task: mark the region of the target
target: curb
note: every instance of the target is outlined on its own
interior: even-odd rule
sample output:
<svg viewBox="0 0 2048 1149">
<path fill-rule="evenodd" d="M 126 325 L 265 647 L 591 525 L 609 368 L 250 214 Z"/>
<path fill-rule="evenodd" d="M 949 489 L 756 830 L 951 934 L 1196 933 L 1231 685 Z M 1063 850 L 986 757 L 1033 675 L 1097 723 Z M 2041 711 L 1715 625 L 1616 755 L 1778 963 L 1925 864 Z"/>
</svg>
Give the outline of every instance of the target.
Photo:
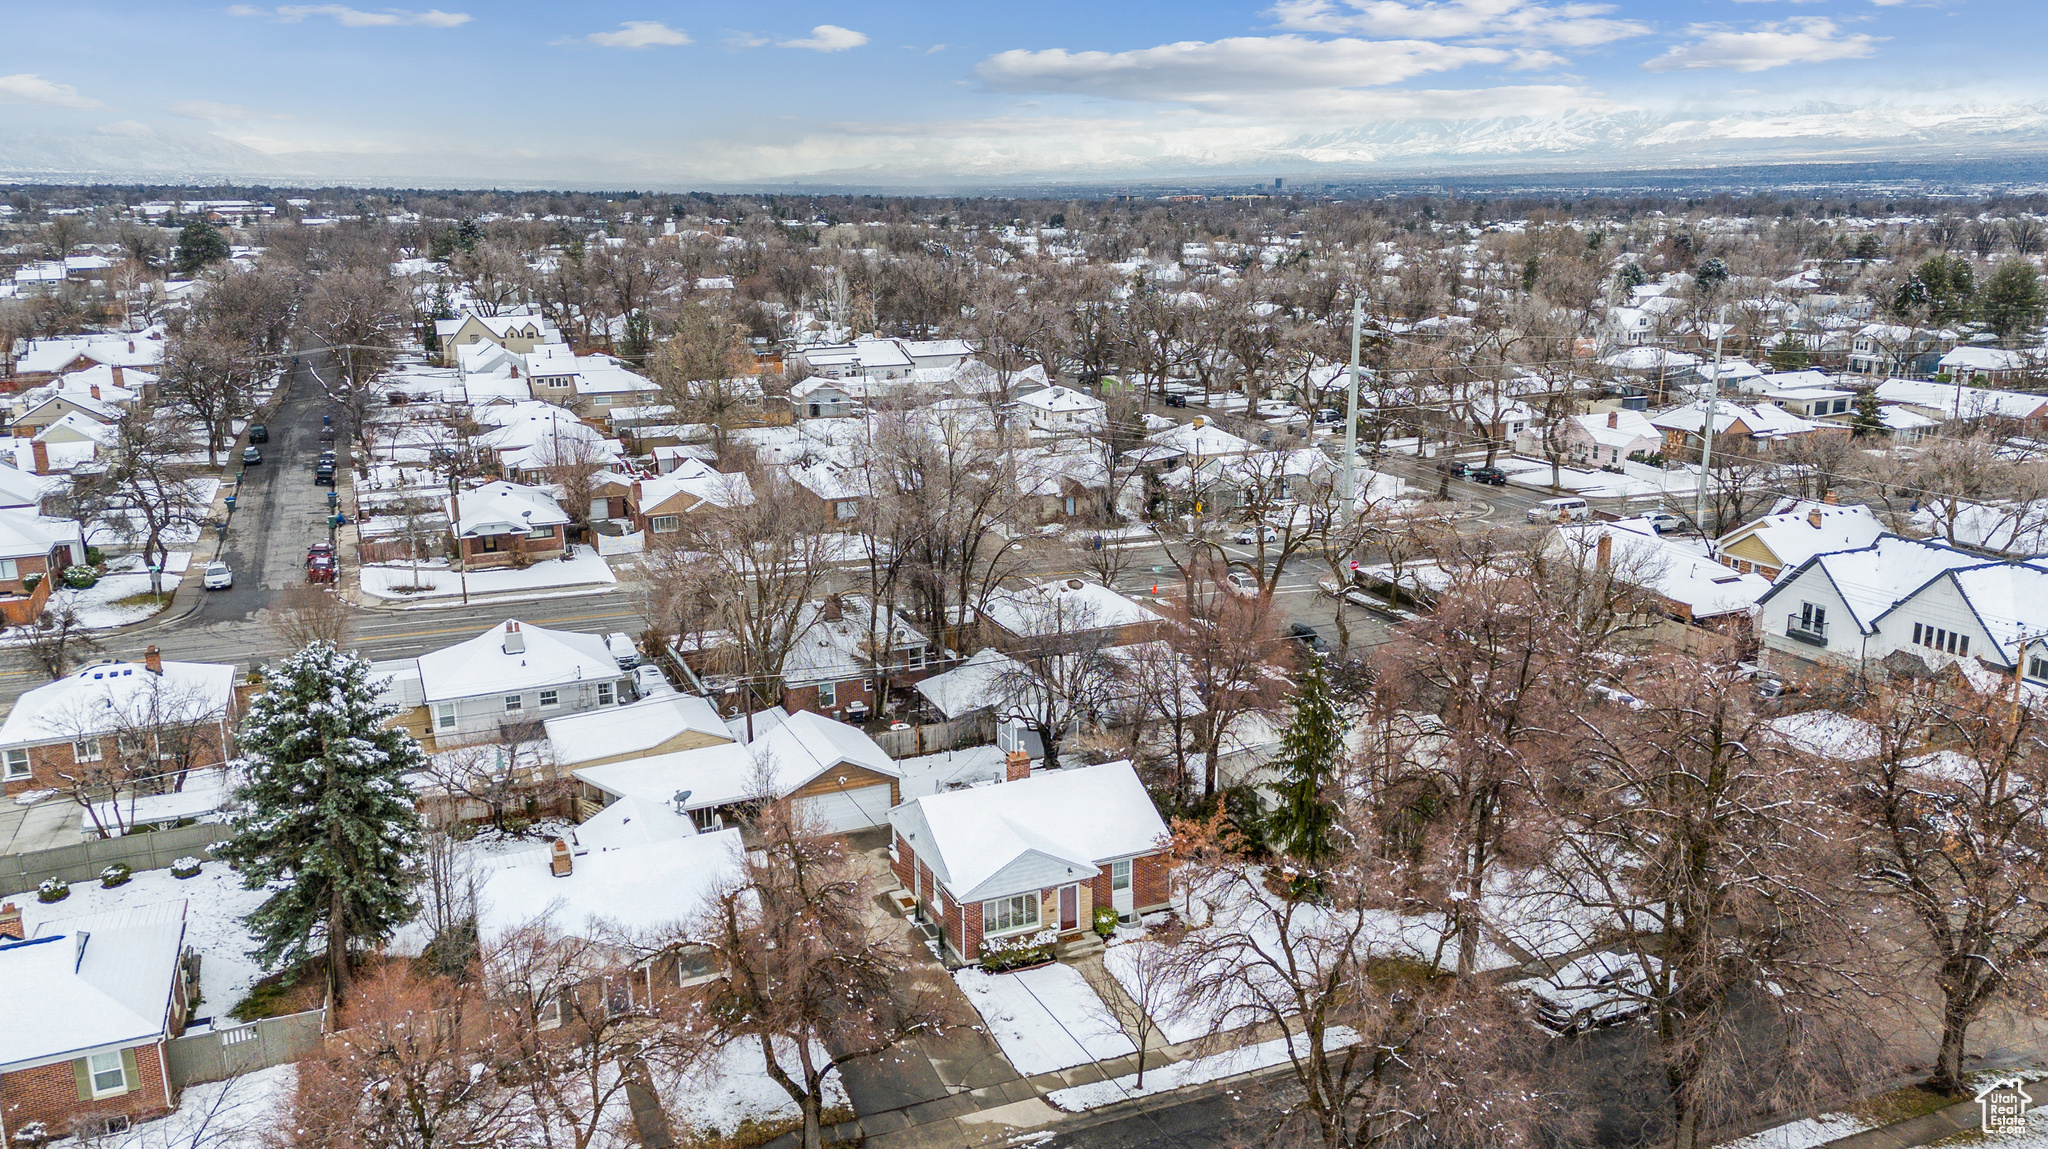
<svg viewBox="0 0 2048 1149">
<path fill-rule="evenodd" d="M 379 599 L 364 592 L 363 597 L 372 600 L 362 604 L 364 609 L 392 612 L 401 612 L 458 609 L 470 607 L 559 599 L 599 597 L 616 593 L 623 589 L 619 583 L 612 583 L 601 589 L 568 590 L 550 593 L 498 593 L 486 595 L 472 595 L 466 603 L 459 596 L 444 599 L 437 595 L 433 600 L 410 602 Z"/>
</svg>

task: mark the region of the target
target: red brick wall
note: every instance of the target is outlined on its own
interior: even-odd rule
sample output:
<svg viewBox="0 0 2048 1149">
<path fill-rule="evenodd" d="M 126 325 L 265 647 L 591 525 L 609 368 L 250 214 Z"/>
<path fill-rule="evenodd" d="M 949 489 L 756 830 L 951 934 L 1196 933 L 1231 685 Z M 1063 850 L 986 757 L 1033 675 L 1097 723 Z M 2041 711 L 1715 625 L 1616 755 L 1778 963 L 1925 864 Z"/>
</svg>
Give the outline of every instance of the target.
<svg viewBox="0 0 2048 1149">
<path fill-rule="evenodd" d="M 1092 893 L 1092 906 L 1097 907 L 1113 906 L 1109 867 L 1105 865 L 1094 879 L 1089 883 Z M 1083 923 L 1084 928 L 1092 928 L 1092 909 L 1090 921 Z"/>
<path fill-rule="evenodd" d="M 167 1113 L 172 1107 L 166 1104 L 161 1045 L 153 1044 L 135 1049 L 139 1081 L 126 1095 L 79 1101 L 73 1062 L 67 1061 L 18 1072 L 0 1074 L 0 1110 L 9 1136 L 30 1121 L 43 1121 L 55 1133 L 68 1135 L 76 1118 L 97 1115 L 125 1114 L 138 1120 Z"/>
<path fill-rule="evenodd" d="M 834 684 L 836 691 L 833 705 L 827 708 L 818 703 L 818 691 L 815 686 L 785 687 L 781 704 L 789 711 L 805 710 L 829 716 L 835 712 L 843 712 L 848 705 L 856 699 L 864 703 L 871 715 L 878 711 L 871 687 L 871 680 L 851 679 Z"/>
<path fill-rule="evenodd" d="M 916 877 L 917 871 L 917 863 L 914 851 L 907 841 L 898 833 L 893 836 L 894 854 L 891 864 L 891 869 L 902 888 L 915 894 L 917 889 Z"/>
<path fill-rule="evenodd" d="M 71 741 L 28 747 L 31 777 L 5 782 L 5 794 L 12 795 L 34 789 L 61 788 L 64 784 L 59 774 L 73 771 L 78 766 Z M 217 765 L 224 761 L 222 732 L 209 731 L 205 737 L 195 738 L 190 766 L 195 769 Z M 114 734 L 103 737 L 103 754 L 115 754 Z"/>
<path fill-rule="evenodd" d="M 983 908 L 982 903 L 977 902 L 965 906 L 957 916 L 959 923 L 958 939 L 961 943 L 958 948 L 961 955 L 969 960 L 977 960 L 980 956 L 983 928 L 982 918 Z M 949 921 L 955 917 L 950 911 L 949 898 Z"/>
<path fill-rule="evenodd" d="M 1133 890 L 1134 906 L 1139 910 L 1167 904 L 1170 899 L 1169 874 L 1169 863 L 1167 858 L 1160 854 L 1148 854 L 1133 859 Z"/>
</svg>

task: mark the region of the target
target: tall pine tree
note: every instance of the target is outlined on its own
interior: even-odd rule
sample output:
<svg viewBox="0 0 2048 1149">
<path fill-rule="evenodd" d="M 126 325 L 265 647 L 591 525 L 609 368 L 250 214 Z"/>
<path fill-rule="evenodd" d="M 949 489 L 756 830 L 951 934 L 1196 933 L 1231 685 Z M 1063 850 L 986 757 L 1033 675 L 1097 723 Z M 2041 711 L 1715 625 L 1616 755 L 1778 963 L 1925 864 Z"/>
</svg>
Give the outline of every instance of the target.
<svg viewBox="0 0 2048 1149">
<path fill-rule="evenodd" d="M 237 792 L 248 811 L 235 822 L 235 836 L 220 851 L 252 890 L 276 881 L 278 890 L 245 920 L 261 943 L 253 955 L 265 963 L 303 963 L 324 948 L 330 987 L 338 1001 L 348 991 L 350 954 L 382 941 L 414 914 L 415 854 L 421 825 L 406 776 L 426 766 L 420 747 L 407 732 L 384 726 L 398 709 L 377 699 L 368 660 L 317 641 L 266 672 L 269 690 L 253 699 L 241 736 L 248 780 Z"/>
<path fill-rule="evenodd" d="M 1313 654 L 1301 678 L 1293 719 L 1283 735 L 1278 762 L 1283 777 L 1277 791 L 1278 803 L 1268 822 L 1270 838 L 1283 853 L 1313 869 L 1336 852 L 1332 836 L 1337 811 L 1327 796 L 1343 749 L 1343 723 L 1330 691 L 1322 656 Z"/>
</svg>

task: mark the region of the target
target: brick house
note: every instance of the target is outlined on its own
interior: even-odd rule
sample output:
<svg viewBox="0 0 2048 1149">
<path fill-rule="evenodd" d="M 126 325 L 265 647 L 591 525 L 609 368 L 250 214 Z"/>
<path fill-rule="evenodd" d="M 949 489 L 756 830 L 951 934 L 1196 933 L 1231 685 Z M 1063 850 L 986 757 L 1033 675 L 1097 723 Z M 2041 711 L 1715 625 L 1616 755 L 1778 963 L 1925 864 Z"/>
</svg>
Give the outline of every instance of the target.
<svg viewBox="0 0 2048 1149">
<path fill-rule="evenodd" d="M 165 662 L 151 645 L 142 663 L 107 661 L 85 667 L 21 696 L 0 728 L 0 776 L 7 794 L 60 787 L 82 770 L 101 770 L 128 778 L 175 774 L 220 764 L 232 756 L 232 731 L 239 711 L 234 687 L 235 667 L 227 664 Z"/>
<path fill-rule="evenodd" d="M 1110 905 L 1125 919 L 1168 904 L 1167 829 L 1129 761 L 1032 774 L 1028 757 L 1012 754 L 1005 783 L 914 798 L 891 811 L 891 868 L 897 880 L 916 899 L 919 915 L 938 924 L 951 958 L 963 962 L 979 959 L 985 941 L 1031 937 L 1049 929 L 1063 941 L 1091 938 L 1093 908 Z"/>
<path fill-rule="evenodd" d="M 1053 650 L 1072 645 L 1119 646 L 1149 641 L 1158 636 L 1164 617 L 1135 600 L 1101 584 L 1075 577 L 1017 589 L 998 589 L 977 612 L 988 643 L 1006 652 Z"/>
<path fill-rule="evenodd" d="M 562 557 L 566 550 L 565 528 L 571 520 L 551 494 L 539 488 L 497 480 L 471 491 L 442 499 L 456 544 L 457 565 L 469 569 L 514 565 L 523 557 L 527 562 Z"/>
<path fill-rule="evenodd" d="M 8 623 L 21 624 L 34 620 L 50 592 L 51 577 L 84 560 L 87 551 L 79 524 L 75 520 L 41 516 L 33 507 L 0 508 L 0 614 Z M 37 584 L 31 588 L 23 585 L 30 580 Z"/>
<path fill-rule="evenodd" d="M 0 1012 L 0 1135 L 11 1143 L 28 1127 L 38 1123 L 50 1137 L 124 1130 L 130 1122 L 169 1113 L 176 1103 L 166 1072 L 164 1042 L 182 1032 L 198 989 L 195 964 L 185 950 L 186 904 L 183 900 L 44 922 L 31 939 L 24 939 L 20 912 L 11 904 L 0 908 L 0 977 L 10 988 L 8 1009 Z"/>
<path fill-rule="evenodd" d="M 746 474 L 720 472 L 700 460 L 682 458 L 672 470 L 658 477 L 632 481 L 626 493 L 624 506 L 625 516 L 631 519 L 635 530 L 658 534 L 673 534 L 679 530 L 683 516 L 698 511 L 749 505 L 755 501 L 750 478 Z"/>
</svg>

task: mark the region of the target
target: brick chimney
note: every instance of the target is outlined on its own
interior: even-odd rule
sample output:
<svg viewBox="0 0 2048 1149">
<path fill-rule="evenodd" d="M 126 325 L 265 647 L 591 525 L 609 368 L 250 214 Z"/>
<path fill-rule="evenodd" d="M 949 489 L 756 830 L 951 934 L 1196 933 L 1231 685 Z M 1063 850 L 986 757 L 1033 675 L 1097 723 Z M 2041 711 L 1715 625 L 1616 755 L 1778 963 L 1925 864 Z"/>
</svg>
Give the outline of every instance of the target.
<svg viewBox="0 0 2048 1149">
<path fill-rule="evenodd" d="M 1831 489 L 1823 493 L 1822 502 L 1830 506 L 1839 505 L 1839 496 L 1837 490 Z"/>
<path fill-rule="evenodd" d="M 10 902 L 0 905 L 0 938 L 23 940 L 25 936 L 22 914 L 15 903 Z"/>
<path fill-rule="evenodd" d="M 111 374 L 113 383 L 117 386 L 125 386 L 123 370 L 121 366 L 116 365 L 111 367 Z M 94 393 L 94 398 L 99 397 L 96 387 Z"/>
<path fill-rule="evenodd" d="M 1005 755 L 1005 782 L 1026 780 L 1031 775 L 1031 759 L 1027 752 L 1020 750 L 1012 750 Z"/>
<path fill-rule="evenodd" d="M 820 611 L 820 620 L 827 622 L 840 622 L 843 617 L 843 604 L 840 596 L 836 593 L 826 596 Z"/>
<path fill-rule="evenodd" d="M 1816 529 L 1822 529 L 1823 511 L 1818 507 L 1810 508 L 1807 518 L 1810 526 Z"/>
<path fill-rule="evenodd" d="M 1596 555 L 1596 570 L 1604 574 L 1611 566 L 1613 543 L 1613 535 L 1603 532 L 1598 541 Z"/>
<path fill-rule="evenodd" d="M 160 649 L 154 643 L 145 648 L 144 657 L 144 666 L 150 673 L 162 676 L 163 670 Z"/>
<path fill-rule="evenodd" d="M 1610 411 L 1607 416 L 1607 422 L 1606 424 L 1609 429 L 1618 429 L 1618 411 Z"/>
<path fill-rule="evenodd" d="M 33 460 L 32 473 L 39 475 L 45 475 L 51 473 L 48 451 L 46 443 L 40 440 L 33 440 L 32 445 L 32 456 Z"/>
<path fill-rule="evenodd" d="M 101 398 L 99 385 L 95 384 L 91 384 L 89 389 L 91 398 L 97 400 Z"/>
<path fill-rule="evenodd" d="M 552 844 L 550 850 L 550 874 L 555 877 L 571 876 L 573 869 L 573 857 L 568 840 L 558 837 Z"/>
</svg>

